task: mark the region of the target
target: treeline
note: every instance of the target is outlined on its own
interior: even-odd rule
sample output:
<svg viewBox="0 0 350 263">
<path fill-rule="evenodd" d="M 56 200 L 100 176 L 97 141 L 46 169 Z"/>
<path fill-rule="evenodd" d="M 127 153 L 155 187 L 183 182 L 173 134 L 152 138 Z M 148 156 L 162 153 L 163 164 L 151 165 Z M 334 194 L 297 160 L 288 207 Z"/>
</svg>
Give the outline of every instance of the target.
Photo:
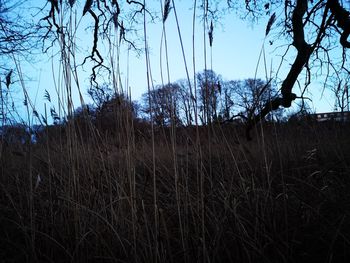
<svg viewBox="0 0 350 263">
<path fill-rule="evenodd" d="M 40 121 L 41 125 L 28 127 L 24 124 L 3 126 L 1 130 L 2 140 L 12 143 L 16 142 L 37 141 L 49 129 L 51 134 L 60 133 L 56 130 L 61 130 L 70 125 L 83 137 L 87 137 L 92 127 L 97 128 L 100 132 L 114 134 L 124 129 L 129 129 L 128 125 L 132 122 L 132 126 L 143 129 L 152 123 L 156 127 L 173 127 L 198 125 L 203 126 L 214 123 L 224 123 L 228 122 L 243 123 L 261 110 L 266 103 L 278 93 L 276 86 L 273 82 L 259 79 L 231 80 L 226 80 L 212 70 L 206 70 L 197 74 L 195 80 L 180 79 L 174 82 L 152 87 L 150 91 L 143 94 L 140 101 L 133 101 L 125 94 L 117 91 L 110 85 L 106 84 L 96 87 L 90 87 L 88 93 L 94 103 L 79 107 L 65 118 L 60 117 L 53 105 L 44 116 L 34 112 L 34 116 Z M 282 110 L 277 110 L 265 118 L 270 121 L 279 121 L 285 118 Z M 50 94 L 46 91 L 44 97 L 48 103 L 52 105 Z M 50 118 L 53 125 L 50 125 Z"/>
<path fill-rule="evenodd" d="M 94 102 L 94 106 L 88 108 L 93 109 L 97 115 L 105 115 L 112 110 L 112 106 L 117 107 L 121 105 L 128 108 L 133 116 L 158 126 L 168 126 L 172 125 L 179 126 L 204 125 L 216 122 L 226 122 L 235 120 L 239 121 L 244 120 L 259 112 L 269 99 L 274 98 L 277 94 L 277 90 L 275 85 L 269 81 L 267 82 L 260 79 L 231 80 L 227 81 L 212 70 L 206 70 L 197 74 L 195 81 L 191 80 L 183 79 L 168 83 L 151 87 L 150 92 L 147 92 L 142 95 L 141 101 L 131 101 L 123 94 L 118 94 L 106 84 L 99 87 L 90 88 L 89 93 Z M 278 111 L 267 117 L 271 120 L 281 119 L 282 115 L 282 111 Z M 81 113 L 82 109 L 75 113 Z"/>
<path fill-rule="evenodd" d="M 142 113 L 145 118 L 157 125 L 165 126 L 170 124 L 190 126 L 195 124 L 206 125 L 215 122 L 222 122 L 231 121 L 235 119 L 240 120 L 248 118 L 249 116 L 258 112 L 269 99 L 277 94 L 276 88 L 271 82 L 267 82 L 260 79 L 255 79 L 235 80 L 225 81 L 222 77 L 211 70 L 206 70 L 197 74 L 195 82 L 186 80 L 179 80 L 175 82 L 157 86 L 149 92 L 143 94 L 142 101 Z"/>
</svg>

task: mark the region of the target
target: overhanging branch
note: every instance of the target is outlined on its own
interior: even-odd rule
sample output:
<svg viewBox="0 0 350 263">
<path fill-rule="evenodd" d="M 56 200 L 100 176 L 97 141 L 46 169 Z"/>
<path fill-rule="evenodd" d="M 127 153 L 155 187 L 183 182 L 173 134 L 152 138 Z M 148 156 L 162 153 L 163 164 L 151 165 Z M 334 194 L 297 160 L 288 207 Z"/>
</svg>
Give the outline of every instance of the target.
<svg viewBox="0 0 350 263">
<path fill-rule="evenodd" d="M 308 5 L 308 0 L 297 0 L 293 11 L 292 18 L 293 46 L 297 49 L 297 54 L 288 74 L 281 86 L 281 96 L 273 99 L 266 103 L 262 110 L 258 114 L 248 118 L 246 132 L 247 139 L 250 139 L 250 131 L 256 124 L 262 120 L 271 112 L 278 109 L 281 106 L 285 108 L 289 108 L 294 100 L 298 97 L 292 91 L 293 87 L 304 67 L 307 66 L 309 60 L 314 51 L 319 48 L 323 39 L 326 34 L 326 30 L 329 26 L 329 10 L 338 24 L 337 25 L 342 31 L 339 43 L 344 47 L 342 48 L 350 48 L 350 43 L 347 39 L 350 34 L 350 12 L 346 10 L 340 5 L 339 0 L 328 0 L 324 10 L 323 17 L 318 30 L 318 34 L 312 46 L 305 41 L 304 30 L 305 22 L 303 18 L 307 11 Z"/>
<path fill-rule="evenodd" d="M 292 93 L 292 89 L 299 75 L 308 61 L 313 51 L 313 47 L 306 43 L 304 35 L 304 31 L 303 18 L 307 10 L 307 0 L 297 0 L 297 2 L 293 14 L 292 18 L 293 34 L 293 45 L 297 50 L 297 55 L 295 60 L 285 80 L 283 81 L 281 89 L 282 97 L 279 97 L 267 102 L 259 114 L 255 115 L 248 120 L 247 124 L 246 133 L 247 139 L 250 139 L 250 132 L 254 125 L 266 117 L 271 111 L 276 110 L 281 106 L 286 108 L 290 107 L 292 102 L 296 99 L 296 95 Z"/>
</svg>

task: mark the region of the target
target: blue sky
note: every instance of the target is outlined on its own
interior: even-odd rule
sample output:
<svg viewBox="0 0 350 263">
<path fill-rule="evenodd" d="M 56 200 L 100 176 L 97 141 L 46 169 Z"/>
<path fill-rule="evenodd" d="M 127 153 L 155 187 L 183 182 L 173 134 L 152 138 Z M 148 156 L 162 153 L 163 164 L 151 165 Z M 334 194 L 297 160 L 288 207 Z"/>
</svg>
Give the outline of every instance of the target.
<svg viewBox="0 0 350 263">
<path fill-rule="evenodd" d="M 261 59 L 258 65 L 259 55 L 263 46 L 266 26 L 269 17 L 261 19 L 258 24 L 240 19 L 236 13 L 227 14 L 220 20 L 220 24 L 214 22 L 214 37 L 212 51 L 209 46 L 207 32 L 205 34 L 207 49 L 207 68 L 211 67 L 210 56 L 212 52 L 212 68 L 226 80 L 253 78 L 258 67 L 256 77 L 265 79 L 265 69 Z M 49 108 L 48 102 L 43 99 L 46 89 L 50 93 L 56 109 L 60 108 L 56 99 L 57 88 L 64 92 L 59 57 L 49 58 L 49 54 L 53 55 L 58 49 L 51 49 L 48 55 L 44 54 L 34 63 L 26 63 L 22 66 L 31 80 L 26 83 L 26 87 L 29 91 L 29 95 L 39 113 L 44 114 L 44 103 Z M 123 45 L 121 49 L 120 62 L 120 71 L 122 83 L 126 84 L 127 70 L 129 65 L 129 75 L 128 82 L 134 100 L 139 100 L 142 94 L 147 91 L 147 85 L 145 55 L 136 56 L 132 50 L 127 58 L 127 46 Z M 185 78 L 186 74 L 173 9 L 166 22 L 166 27 L 169 56 L 170 80 L 174 81 Z M 190 1 L 176 1 L 179 21 L 190 77 L 193 77 L 192 48 L 192 13 Z M 161 84 L 159 55 L 162 23 L 158 20 L 154 23 L 149 22 L 147 25 L 148 43 L 150 55 L 150 65 L 154 85 Z M 321 80 L 316 80 L 309 88 L 309 93 L 305 95 L 312 99 L 311 106 L 318 112 L 333 111 L 334 99 L 327 91 L 321 96 L 322 89 Z M 269 45 L 269 41 L 275 38 L 274 26 L 272 31 L 264 43 L 266 63 L 269 71 L 271 70 L 274 76 L 280 63 L 285 47 L 283 41 L 275 41 L 273 45 Z M 80 20 L 76 41 L 82 53 L 77 55 L 77 64 L 81 63 L 85 55 L 89 54 L 92 41 L 92 32 L 86 29 L 92 18 L 87 15 Z M 195 44 L 196 72 L 201 71 L 205 68 L 204 58 L 203 35 L 203 25 L 198 17 L 196 25 Z M 89 75 L 91 71 L 88 64 L 79 69 L 79 81 L 85 102 L 90 103 L 86 91 L 89 86 Z M 294 59 L 292 51 L 284 63 L 276 79 L 282 80 Z M 77 88 L 73 83 L 72 88 L 75 107 L 81 106 Z M 150 1 L 150 8 L 160 10 L 160 1 Z M 163 75 L 166 76 L 165 57 L 163 51 Z M 109 47 L 100 42 L 101 51 Z M 295 92 L 299 95 L 299 90 L 295 86 Z"/>
</svg>

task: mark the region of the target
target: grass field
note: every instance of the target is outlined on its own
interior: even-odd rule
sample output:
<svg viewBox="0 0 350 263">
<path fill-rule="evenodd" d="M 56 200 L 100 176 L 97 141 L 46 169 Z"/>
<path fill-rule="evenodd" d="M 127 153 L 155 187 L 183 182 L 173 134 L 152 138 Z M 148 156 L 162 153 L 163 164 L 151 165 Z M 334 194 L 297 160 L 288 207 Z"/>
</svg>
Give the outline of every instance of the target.
<svg viewBox="0 0 350 263">
<path fill-rule="evenodd" d="M 337 123 L 295 123 L 258 125 L 253 133 L 253 141 L 245 141 L 243 127 L 231 125 L 213 125 L 206 127 L 168 128 L 157 128 L 153 130 L 147 125 L 125 120 L 124 124 L 106 132 L 91 125 L 77 126 L 73 123 L 43 130 L 36 144 L 25 143 L 1 144 L 0 210 L 0 257 L 3 262 L 347 262 L 350 258 L 350 136 L 350 125 Z"/>
<path fill-rule="evenodd" d="M 22 65 L 22 60 L 9 51 L 14 69 L 3 66 L 0 115 L 2 124 L 0 128 L 0 262 L 172 262 L 210 262 L 319 263 L 350 262 L 350 122 L 315 122 L 309 118 L 279 122 L 285 115 L 276 110 L 282 107 L 294 109 L 296 98 L 301 110 L 307 112 L 306 102 L 313 99 L 304 96 L 317 91 L 317 85 L 330 90 L 343 111 L 349 103 L 345 48 L 350 46 L 347 40 L 348 11 L 337 1 L 293 1 L 277 2 L 246 1 L 240 4 L 236 1 L 193 1 L 189 6 L 192 14 L 192 23 L 181 17 L 181 4 L 176 9 L 175 1 L 161 1 L 155 18 L 145 1 L 128 1 L 119 7 L 118 1 L 85 1 L 75 5 L 75 1 L 51 1 L 39 11 L 38 29 L 45 30 L 38 40 L 51 68 L 52 77 L 45 86 L 33 81 L 41 70 L 32 75 Z M 222 16 L 230 13 L 257 24 L 259 16 L 267 21 L 266 29 L 253 45 L 262 47 L 256 63 L 248 71 L 254 73 L 248 80 L 227 81 L 215 73 L 217 65 L 233 59 L 244 65 L 237 53 L 254 54 L 249 45 L 243 50 L 235 49 L 241 38 L 241 32 L 225 38 L 233 50 L 224 50 L 225 61 L 216 61 L 217 35 Z M 247 120 L 247 125 L 256 124 L 251 132 L 252 140 L 247 141 L 243 122 L 225 123 L 237 117 Z M 141 105 L 131 100 L 136 90 L 146 88 Z M 18 109 L 16 87 L 21 87 L 24 111 Z M 273 64 L 267 46 L 274 42 L 277 60 Z M 144 61 L 145 68 L 140 70 L 132 63 L 134 55 Z M 152 29 L 157 19 L 159 27 L 159 45 L 150 46 L 158 37 Z M 25 131 L 40 123 L 35 140 Z M 18 118 L 24 126 L 2 127 Z M 181 68 L 185 78 L 171 83 Z M 337 48 L 343 51 L 342 57 L 332 60 Z M 180 56 L 183 61 L 174 65 L 168 63 Z M 179 44 L 177 53 L 170 48 L 175 41 Z M 145 83 L 133 85 L 135 79 L 144 79 Z M 217 10 L 219 2 L 227 2 L 223 8 Z M 31 63 L 40 68 L 36 61 L 25 57 Z M 93 101 L 91 116 L 87 105 Z M 39 86 L 33 94 L 29 86 Z M 13 40 L 6 35 L 4 44 Z M 233 76 L 237 68 L 229 66 Z"/>
</svg>

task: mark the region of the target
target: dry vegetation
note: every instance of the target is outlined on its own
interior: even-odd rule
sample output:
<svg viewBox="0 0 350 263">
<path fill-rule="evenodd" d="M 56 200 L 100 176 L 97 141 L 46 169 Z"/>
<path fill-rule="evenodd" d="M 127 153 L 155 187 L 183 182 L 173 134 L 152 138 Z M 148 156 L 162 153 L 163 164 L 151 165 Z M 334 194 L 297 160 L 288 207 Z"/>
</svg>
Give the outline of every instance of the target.
<svg viewBox="0 0 350 263">
<path fill-rule="evenodd" d="M 0 233 L 1 258 L 6 262 L 196 262 L 345 262 L 350 259 L 349 191 L 350 153 L 349 124 L 330 123 L 326 124 L 302 123 L 258 126 L 253 141 L 247 142 L 241 134 L 243 127 L 227 125 L 195 128 L 155 129 L 153 141 L 150 126 L 126 120 L 114 134 L 91 126 L 84 137 L 73 123 L 44 130 L 37 144 L 2 144 L 1 160 Z"/>
<path fill-rule="evenodd" d="M 286 262 L 350 262 L 350 230 L 350 123 L 318 123 L 304 120 L 285 123 L 257 123 L 270 112 L 282 106 L 289 107 L 297 97 L 292 91 L 294 84 L 314 50 L 332 50 L 332 46 L 320 47 L 321 39 L 340 30 L 334 25 L 345 17 L 350 24 L 347 14 L 337 1 L 329 1 L 334 10 L 326 21 L 328 8 L 321 20 L 324 4 L 316 3 L 307 15 L 307 23 L 303 19 L 308 1 L 286 2 L 286 31 L 292 37 L 298 53 L 290 75 L 282 84 L 282 94 L 266 104 L 260 113 L 248 113 L 253 140 L 247 142 L 243 124 L 213 124 L 215 120 L 210 118 L 211 105 L 207 103 L 207 120 L 198 121 L 196 87 L 189 87 L 189 106 L 195 111 L 189 127 L 174 126 L 174 117 L 170 111 L 171 122 L 165 127 L 139 121 L 128 107 L 106 107 L 104 113 L 91 120 L 84 115 L 74 116 L 72 103 L 74 86 L 82 94 L 76 57 L 79 52 L 76 33 L 80 19 L 72 8 L 76 1 L 68 1 L 70 7 L 63 6 L 72 13 L 65 17 L 65 12 L 59 12 L 58 1 L 48 1 L 47 14 L 41 21 L 48 31 L 44 38 L 53 45 L 58 43 L 58 59 L 60 66 L 56 90 L 60 109 L 51 108 L 51 117 L 61 125 L 47 126 L 47 112 L 40 117 L 29 97 L 16 59 L 16 72 L 23 89 L 29 124 L 33 114 L 44 125 L 34 144 L 20 129 L 14 129 L 9 140 L 2 135 L 0 142 L 0 262 Z M 131 93 L 120 88 L 119 56 L 125 44 L 128 49 L 134 44 L 125 36 L 127 13 L 118 20 L 119 10 L 118 1 L 96 1 L 102 4 L 97 8 L 88 0 L 84 5 L 83 16 L 89 16 L 93 26 L 93 46 L 85 60 L 92 62 L 91 88 L 97 88 L 100 74 L 112 73 L 113 94 Z M 127 1 L 136 20 L 143 30 L 144 52 L 148 78 L 150 68 L 145 5 L 137 1 Z M 304 39 L 305 24 L 317 25 L 318 19 L 323 21 L 313 47 L 309 48 Z M 166 0 L 162 9 L 163 33 L 161 43 L 164 47 L 168 62 L 165 22 L 170 12 L 170 1 Z M 186 60 L 174 1 L 171 1 L 182 49 L 188 84 L 190 80 Z M 194 1 L 193 18 L 193 72 L 196 72 L 195 43 L 196 1 Z M 209 47 L 213 45 L 213 26 L 209 27 L 208 10 L 204 10 L 203 24 L 208 27 Z M 108 57 L 103 60 L 98 48 L 104 36 L 107 40 Z M 108 35 L 112 31 L 105 25 L 113 25 L 105 14 L 112 14 L 116 35 Z M 268 23 L 265 39 L 276 18 L 274 12 Z M 46 90 L 45 98 L 52 106 L 50 95 Z M 148 79 L 148 95 L 153 90 Z M 244 1 L 248 7 L 257 1 Z M 151 123 L 153 109 L 149 100 Z M 342 38 L 350 36 L 345 29 Z M 111 61 L 111 65 L 103 65 L 104 61 Z M 67 1 L 60 1 L 60 5 L 67 5 Z M 208 95 L 208 83 L 204 86 Z M 170 73 L 167 65 L 168 83 Z M 330 26 L 334 31 L 325 31 Z"/>
</svg>

